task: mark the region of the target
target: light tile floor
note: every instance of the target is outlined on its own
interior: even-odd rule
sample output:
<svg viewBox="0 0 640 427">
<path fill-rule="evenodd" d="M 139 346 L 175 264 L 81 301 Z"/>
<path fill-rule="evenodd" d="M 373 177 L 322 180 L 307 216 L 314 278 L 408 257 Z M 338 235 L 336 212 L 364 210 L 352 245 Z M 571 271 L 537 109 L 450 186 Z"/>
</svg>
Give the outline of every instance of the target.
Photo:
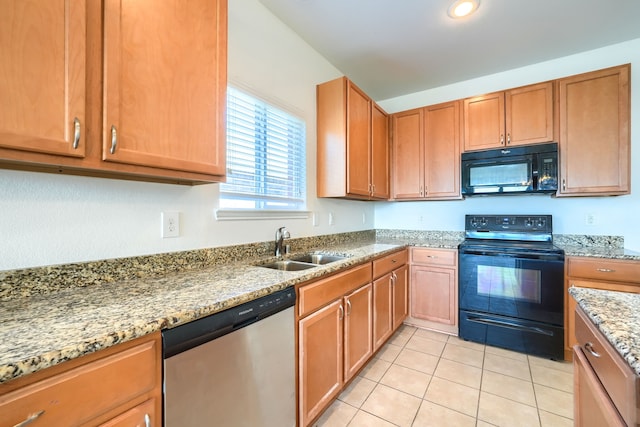
<svg viewBox="0 0 640 427">
<path fill-rule="evenodd" d="M 420 427 L 435 426 L 439 427 L 536 426 L 540 427 L 573 426 L 573 372 L 571 363 L 552 361 L 466 341 L 447 335 L 403 325 L 318 420 L 316 427 L 380 427 L 403 426 Z"/>
</svg>

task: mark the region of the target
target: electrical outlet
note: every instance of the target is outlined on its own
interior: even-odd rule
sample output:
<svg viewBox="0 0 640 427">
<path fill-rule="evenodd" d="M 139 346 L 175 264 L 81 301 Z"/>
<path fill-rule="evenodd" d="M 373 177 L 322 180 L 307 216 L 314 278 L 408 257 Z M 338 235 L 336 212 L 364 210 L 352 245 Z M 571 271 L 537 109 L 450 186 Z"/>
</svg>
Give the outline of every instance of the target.
<svg viewBox="0 0 640 427">
<path fill-rule="evenodd" d="M 364 211 L 362 214 L 362 223 L 365 224 L 366 224 L 366 214 Z"/>
<path fill-rule="evenodd" d="M 180 233 L 180 222 L 179 220 L 180 216 L 180 212 L 162 212 L 161 217 L 162 228 L 161 235 L 162 238 L 179 237 Z"/>
<path fill-rule="evenodd" d="M 587 213 L 585 216 L 585 224 L 588 225 L 595 225 L 596 223 L 596 215 L 593 213 Z"/>
</svg>

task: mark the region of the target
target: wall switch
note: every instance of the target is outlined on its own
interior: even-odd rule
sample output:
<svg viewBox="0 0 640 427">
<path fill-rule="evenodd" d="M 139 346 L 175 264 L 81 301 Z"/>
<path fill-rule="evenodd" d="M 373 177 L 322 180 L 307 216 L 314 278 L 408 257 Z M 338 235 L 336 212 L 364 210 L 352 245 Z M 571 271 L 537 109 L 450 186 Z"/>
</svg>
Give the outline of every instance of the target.
<svg viewBox="0 0 640 427">
<path fill-rule="evenodd" d="M 180 233 L 180 212 L 162 212 L 161 217 L 162 228 L 161 231 L 161 238 L 179 237 Z"/>
<path fill-rule="evenodd" d="M 366 214 L 364 211 L 362 214 L 362 223 L 365 224 L 366 224 Z"/>
<path fill-rule="evenodd" d="M 319 222 L 318 215 L 316 212 L 313 212 L 312 215 L 312 223 L 315 227 L 319 226 Z"/>
<path fill-rule="evenodd" d="M 328 218 L 329 225 L 334 225 L 335 221 L 334 219 L 334 215 L 333 212 L 329 212 L 329 218 L 328 216 L 329 220 Z"/>
</svg>

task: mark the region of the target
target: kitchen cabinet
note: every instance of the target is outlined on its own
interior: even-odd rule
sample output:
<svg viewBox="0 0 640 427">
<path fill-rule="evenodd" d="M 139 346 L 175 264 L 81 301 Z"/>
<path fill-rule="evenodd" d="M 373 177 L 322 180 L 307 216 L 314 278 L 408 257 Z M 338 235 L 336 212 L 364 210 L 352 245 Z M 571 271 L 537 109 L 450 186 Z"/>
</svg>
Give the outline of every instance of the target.
<svg viewBox="0 0 640 427">
<path fill-rule="evenodd" d="M 359 371 L 373 354 L 372 327 L 372 286 L 370 282 L 347 295 L 343 298 L 344 310 L 344 381 L 347 382 Z"/>
<path fill-rule="evenodd" d="M 463 112 L 464 134 L 464 151 L 470 151 L 497 148 L 508 146 L 549 142 L 554 140 L 554 87 L 553 82 L 546 82 L 465 99 Z"/>
<path fill-rule="evenodd" d="M 299 425 L 306 426 L 319 416 L 356 372 L 363 366 L 372 354 L 372 268 L 370 262 L 309 284 L 304 284 L 298 288 L 297 314 L 298 318 L 298 405 Z"/>
<path fill-rule="evenodd" d="M 393 200 L 441 200 L 460 199 L 460 140 L 461 128 L 460 115 L 461 101 L 455 101 L 392 114 L 393 144 L 392 176 Z"/>
<path fill-rule="evenodd" d="M 150 335 L 81 357 L 0 385 L 0 411 L 3 415 L 2 425 L 15 426 L 31 417 L 45 425 L 119 426 L 124 425 L 145 425 L 145 419 L 152 426 L 160 426 L 162 398 L 161 383 L 162 373 L 160 332 Z"/>
<path fill-rule="evenodd" d="M 6 1 L 2 1 L 2 12 L 0 16 L 0 48 L 3 65 L 0 69 L 0 129 L 0 147 L 17 151 L 17 156 L 29 156 L 28 152 L 55 154 L 61 156 L 84 157 L 86 149 L 86 117 L 85 113 L 86 91 L 85 75 L 86 71 L 86 32 L 87 22 L 86 9 L 87 1 L 54 0 L 43 2 L 26 2 L 18 0 Z M 0 156 L 6 151 L 2 149 Z"/>
<path fill-rule="evenodd" d="M 317 197 L 332 197 L 358 199 L 389 199 L 389 154 L 388 115 L 379 107 L 360 89 L 344 76 L 317 86 Z"/>
<path fill-rule="evenodd" d="M 18 169 L 187 184 L 220 181 L 225 175 L 225 132 L 227 28 L 227 0 L 195 0 L 185 9 L 178 0 L 122 2 L 115 0 L 88 0 L 76 2 L 53 0 L 46 5 L 47 11 L 31 10 L 28 2 L 6 1 L 9 14 L 4 13 L 0 49 L 9 52 L 10 59 L 0 73 L 0 96 L 13 100 L 0 106 L 0 166 Z"/>
<path fill-rule="evenodd" d="M 640 262 L 632 260 L 626 260 L 570 256 L 566 258 L 565 263 L 565 307 L 565 360 L 571 360 L 573 347 L 577 344 L 575 311 L 577 306 L 576 301 L 567 293 L 570 286 L 636 293 L 640 293 Z"/>
<path fill-rule="evenodd" d="M 578 426 L 636 426 L 638 422 L 640 379 L 631 368 L 621 357 L 597 328 L 588 318 L 582 309 L 578 308 L 575 313 L 577 342 L 573 349 L 574 353 L 574 421 Z"/>
<path fill-rule="evenodd" d="M 630 64 L 569 77 L 558 80 L 559 160 L 559 196 L 621 195 L 630 193 Z"/>
<path fill-rule="evenodd" d="M 411 251 L 410 269 L 411 273 L 410 282 L 410 309 L 407 323 L 417 326 L 457 335 L 458 327 L 457 250 L 453 249 L 438 249 L 414 247 Z"/>
<path fill-rule="evenodd" d="M 408 284 L 407 249 L 383 257 L 373 261 L 373 337 L 374 351 L 378 350 L 401 324 L 407 316 L 408 298 Z"/>
</svg>

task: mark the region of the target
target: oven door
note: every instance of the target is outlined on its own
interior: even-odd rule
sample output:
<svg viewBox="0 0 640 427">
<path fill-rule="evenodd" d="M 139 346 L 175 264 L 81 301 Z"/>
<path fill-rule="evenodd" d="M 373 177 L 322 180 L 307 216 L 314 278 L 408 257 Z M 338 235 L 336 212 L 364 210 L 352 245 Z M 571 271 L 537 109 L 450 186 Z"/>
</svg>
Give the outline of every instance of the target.
<svg viewBox="0 0 640 427">
<path fill-rule="evenodd" d="M 462 194 L 467 196 L 492 194 L 525 193 L 534 191 L 533 170 L 533 156 L 529 155 L 525 155 L 503 158 L 462 161 Z"/>
<path fill-rule="evenodd" d="M 562 255 L 521 252 L 509 254 L 497 251 L 493 253 L 466 249 L 459 252 L 459 306 L 460 310 L 484 313 L 562 326 L 564 322 L 563 310 L 564 298 L 564 260 Z"/>
</svg>

